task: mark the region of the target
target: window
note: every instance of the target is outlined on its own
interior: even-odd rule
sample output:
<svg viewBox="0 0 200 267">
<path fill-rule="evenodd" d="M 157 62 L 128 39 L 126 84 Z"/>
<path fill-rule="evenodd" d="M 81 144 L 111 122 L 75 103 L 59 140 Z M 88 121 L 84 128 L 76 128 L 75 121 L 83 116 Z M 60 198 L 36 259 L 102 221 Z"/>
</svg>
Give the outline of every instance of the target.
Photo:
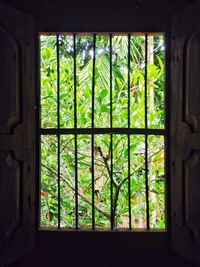
<svg viewBox="0 0 200 267">
<path fill-rule="evenodd" d="M 39 133 L 40 143 L 40 179 L 41 183 L 40 220 L 41 228 L 50 227 L 54 229 L 113 230 L 166 229 L 166 203 L 165 184 L 166 180 L 165 165 L 165 139 L 166 135 L 165 120 L 165 75 L 164 52 L 165 46 L 163 34 L 142 33 L 114 33 L 88 34 L 84 33 L 68 34 L 55 34 L 40 34 L 40 129 Z"/>
<path fill-rule="evenodd" d="M 200 227 L 199 210 L 199 189 L 199 103 L 199 39 L 199 2 L 175 14 L 177 5 L 158 5 L 154 3 L 146 3 L 142 1 L 136 8 L 134 3 L 101 3 L 98 7 L 87 1 L 70 3 L 62 1 L 60 5 L 56 3 L 42 4 L 39 9 L 27 3 L 30 9 L 16 5 L 16 9 L 22 9 L 33 17 L 35 24 L 27 16 L 12 8 L 0 3 L 1 21 L 1 65 L 2 69 L 1 82 L 1 136 L 0 140 L 1 168 L 0 188 L 2 220 L 0 224 L 1 264 L 5 265 L 24 256 L 32 251 L 35 246 L 35 235 L 37 239 L 37 249 L 43 257 L 46 249 L 47 265 L 62 266 L 65 260 L 65 265 L 78 266 L 95 264 L 98 260 L 98 265 L 123 265 L 131 260 L 137 265 L 145 265 L 151 264 L 160 266 L 169 259 L 169 252 L 164 259 L 164 249 L 169 248 L 169 240 L 172 250 L 199 265 L 199 248 L 198 235 Z M 47 220 L 47 225 L 43 224 L 43 230 L 51 226 L 53 231 L 38 231 L 35 227 L 35 220 L 40 217 L 35 215 L 35 211 L 38 207 L 38 198 L 35 198 L 35 190 L 38 184 L 38 152 L 39 146 L 37 142 L 45 136 L 58 136 L 57 126 L 49 128 L 41 127 L 38 133 L 38 114 L 42 115 L 38 108 L 39 103 L 37 86 L 39 76 L 34 75 L 34 62 L 38 60 L 37 47 L 34 54 L 34 33 L 43 32 L 68 32 L 72 30 L 77 31 L 103 31 L 166 32 L 166 79 L 165 83 L 167 124 L 161 129 L 153 128 L 154 132 L 150 135 L 149 128 L 130 128 L 135 130 L 144 129 L 140 134 L 145 136 L 146 129 L 149 136 L 162 136 L 165 140 L 166 167 L 167 197 L 168 222 L 167 227 L 168 231 L 149 232 L 121 231 L 54 231 L 58 226 L 58 219 L 54 222 L 51 218 L 58 218 L 58 176 L 51 175 L 48 181 L 54 180 L 56 194 L 49 200 L 54 200 L 55 205 L 47 207 L 43 214 L 43 218 Z M 61 214 L 66 210 L 60 197 Z M 47 190 L 43 187 L 41 193 L 42 197 L 47 195 Z M 95 227 L 99 227 L 96 218 L 99 213 L 95 210 Z M 126 135 L 126 127 L 118 126 L 122 128 L 121 135 Z M 149 168 L 147 175 L 149 186 L 151 177 Z M 85 214 L 79 208 L 78 216 Z M 115 228 L 120 229 L 118 220 Z M 102 134 L 114 135 L 113 128 L 111 133 Z M 90 226 L 86 229 L 92 229 L 90 216 Z M 156 135 L 156 130 L 163 131 Z M 48 129 L 48 134 L 43 134 Z M 37 132 L 37 140 L 34 139 Z M 169 144 L 171 147 L 169 156 Z M 80 167 L 77 172 L 80 175 Z M 59 165 L 56 161 L 55 167 Z M 151 193 L 149 189 L 149 199 Z M 171 16 L 173 12 L 173 21 Z"/>
</svg>

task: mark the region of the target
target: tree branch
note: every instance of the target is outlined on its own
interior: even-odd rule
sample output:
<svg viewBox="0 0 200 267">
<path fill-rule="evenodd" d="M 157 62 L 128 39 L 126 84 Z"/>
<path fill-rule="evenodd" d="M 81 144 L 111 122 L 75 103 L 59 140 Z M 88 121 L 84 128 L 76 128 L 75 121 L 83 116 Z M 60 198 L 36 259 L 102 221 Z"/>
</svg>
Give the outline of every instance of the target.
<svg viewBox="0 0 200 267">
<path fill-rule="evenodd" d="M 110 214 L 107 213 L 103 211 L 98 207 L 95 205 L 94 204 L 94 208 L 101 214 L 105 217 L 109 219 L 110 221 L 111 217 Z M 60 176 L 60 177 L 63 181 L 67 183 L 67 184 L 71 189 L 72 190 L 75 192 L 76 190 L 74 185 L 72 184 L 66 179 L 61 175 Z M 79 196 L 87 203 L 92 206 L 92 202 L 89 201 L 82 193 L 78 192 L 77 191 L 78 196 Z M 45 168 L 52 173 L 52 174 L 57 176 L 57 172 L 47 166 L 43 164 L 40 165 Z"/>
<path fill-rule="evenodd" d="M 112 176 L 111 171 L 108 164 L 108 160 L 109 158 L 104 156 L 103 152 L 102 151 L 101 147 L 98 147 L 98 151 L 100 155 L 104 162 L 106 168 L 110 177 L 111 180 L 111 176 L 112 177 L 113 183 L 113 184 L 115 187 L 116 188 L 120 187 L 119 186 L 119 185 L 116 180 Z"/>
</svg>

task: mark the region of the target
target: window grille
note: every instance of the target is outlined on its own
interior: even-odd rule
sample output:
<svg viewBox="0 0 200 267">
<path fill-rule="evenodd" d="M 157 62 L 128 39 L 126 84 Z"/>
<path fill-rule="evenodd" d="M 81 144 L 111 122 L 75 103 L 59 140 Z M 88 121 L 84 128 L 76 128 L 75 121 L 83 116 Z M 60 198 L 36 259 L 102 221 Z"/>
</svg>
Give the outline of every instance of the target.
<svg viewBox="0 0 200 267">
<path fill-rule="evenodd" d="M 165 118 L 165 89 L 164 38 L 163 34 L 141 33 L 57 33 L 57 34 L 40 34 L 40 128 L 39 132 L 40 146 L 40 228 L 98 230 L 143 230 L 166 229 L 165 158 L 165 141 L 166 137 Z"/>
</svg>

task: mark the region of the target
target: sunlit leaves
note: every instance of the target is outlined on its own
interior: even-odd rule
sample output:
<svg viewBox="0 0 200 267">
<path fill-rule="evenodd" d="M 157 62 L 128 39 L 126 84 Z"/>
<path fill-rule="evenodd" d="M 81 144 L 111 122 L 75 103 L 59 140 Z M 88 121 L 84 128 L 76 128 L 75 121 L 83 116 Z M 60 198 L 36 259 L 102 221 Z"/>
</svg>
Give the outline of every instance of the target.
<svg viewBox="0 0 200 267">
<path fill-rule="evenodd" d="M 45 129 L 54 128 L 75 128 L 75 102 L 76 110 L 77 128 L 92 128 L 92 89 L 94 89 L 94 128 L 110 128 L 112 118 L 113 128 L 128 128 L 128 103 L 130 103 L 130 128 L 139 129 L 145 129 L 145 108 L 147 111 L 147 128 L 164 129 L 164 74 L 165 70 L 163 36 L 148 36 L 147 51 L 145 49 L 145 35 L 130 35 L 130 72 L 128 72 L 128 35 L 112 35 L 112 62 L 110 51 L 110 35 L 96 35 L 95 56 L 94 53 L 94 35 L 76 35 L 75 45 L 73 35 L 61 34 L 57 39 L 55 35 L 51 36 L 41 36 L 40 86 L 41 90 L 41 128 Z M 146 178 L 148 178 L 149 192 L 148 190 L 150 219 L 150 229 L 165 229 L 165 173 L 164 136 L 147 135 L 148 144 L 145 148 L 145 135 L 135 134 L 130 134 L 130 178 L 128 169 L 129 161 L 128 134 L 94 134 L 94 155 L 92 155 L 92 134 L 77 134 L 77 169 L 75 159 L 75 134 L 60 135 L 60 155 L 58 155 L 58 137 L 53 135 L 41 136 L 41 227 L 57 227 L 58 223 L 58 157 L 60 157 L 60 225 L 74 230 L 76 218 L 76 203 L 75 174 L 77 170 L 78 185 L 78 225 L 80 229 L 92 230 L 92 170 L 94 174 L 95 228 L 103 230 L 111 228 L 111 202 L 113 203 L 114 229 L 129 229 L 129 193 L 128 186 L 130 180 L 131 229 L 147 229 L 147 213 Z M 113 196 L 111 200 L 111 179 L 113 179 Z M 145 90 L 147 90 L 147 107 L 145 107 Z M 145 149 L 148 153 L 148 159 L 145 158 Z M 94 156 L 94 165 L 92 169 L 92 156 Z M 60 123 L 58 126 L 58 110 L 59 112 Z M 127 83 L 130 77 L 130 89 Z M 130 91 L 130 102 L 127 100 Z M 145 159 L 148 167 L 146 172 Z M 111 169 L 111 157 L 113 165 Z M 145 74 L 147 79 L 145 84 Z"/>
<path fill-rule="evenodd" d="M 59 48 L 59 62 L 60 67 L 59 72 L 60 86 L 59 91 L 60 89 L 60 94 L 59 98 L 60 102 L 60 127 L 63 128 L 73 128 L 74 126 L 74 62 L 73 58 L 66 48 L 70 46 L 73 42 L 73 40 L 72 36 L 60 36 L 62 42 Z M 73 49 L 71 47 L 69 52 L 73 53 Z"/>
<path fill-rule="evenodd" d="M 165 169 L 165 165 L 164 144 L 164 140 L 163 136 L 149 136 L 148 139 L 149 148 L 148 151 L 148 165 L 149 171 L 148 176 L 149 174 L 149 190 L 150 212 L 150 224 L 151 228 L 155 228 L 164 229 L 166 225 L 165 224 Z"/>
<path fill-rule="evenodd" d="M 165 82 L 165 76 L 164 55 L 163 36 L 148 36 L 147 42 L 148 52 L 147 79 L 148 101 L 148 128 L 156 128 L 160 129 L 164 128 L 164 100 L 165 88 L 164 90 Z"/>
<path fill-rule="evenodd" d="M 40 63 L 41 65 L 40 70 L 41 70 L 40 74 L 41 86 L 41 126 L 44 128 L 53 128 L 57 127 L 57 119 L 56 121 L 57 115 L 57 64 L 56 51 L 54 47 L 51 45 L 55 42 L 56 38 L 55 36 L 46 37 L 48 36 L 42 36 L 42 41 L 45 45 L 41 47 L 41 59 Z"/>
<path fill-rule="evenodd" d="M 42 136 L 41 143 L 41 156 L 42 154 L 41 161 L 41 211 L 40 209 L 41 215 L 41 226 L 52 227 L 56 227 L 58 222 L 58 203 L 57 198 L 58 194 L 57 179 L 57 140 L 56 136 Z"/>
</svg>

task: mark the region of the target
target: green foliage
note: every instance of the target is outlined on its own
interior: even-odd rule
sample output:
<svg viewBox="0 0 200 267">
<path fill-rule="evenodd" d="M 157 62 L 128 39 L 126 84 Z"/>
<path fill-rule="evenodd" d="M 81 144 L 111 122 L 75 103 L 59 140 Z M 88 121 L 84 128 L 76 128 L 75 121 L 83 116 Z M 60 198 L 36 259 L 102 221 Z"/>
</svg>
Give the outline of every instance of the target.
<svg viewBox="0 0 200 267">
<path fill-rule="evenodd" d="M 133 229 L 146 229 L 146 189 L 145 184 L 146 180 L 145 165 L 145 135 L 130 135 L 130 177 L 128 172 L 128 136 L 124 134 L 112 134 L 112 140 L 113 146 L 111 150 L 111 134 L 103 134 L 94 136 L 94 141 L 95 223 L 97 229 L 110 229 L 111 221 L 111 201 L 110 197 L 111 183 L 111 152 L 112 150 L 113 204 L 113 211 L 114 217 L 113 224 L 115 229 L 125 229 L 129 227 L 129 200 L 128 182 L 130 178 L 131 222 Z M 60 35 L 59 40 L 59 63 L 60 93 L 59 97 L 60 107 L 60 128 L 74 128 L 74 60 L 76 60 L 76 74 L 77 128 L 92 128 L 92 91 L 93 69 L 93 36 L 78 35 L 76 39 L 76 59 L 74 59 L 73 42 L 73 35 Z M 110 128 L 110 109 L 112 105 L 112 116 L 113 127 L 122 128 L 128 128 L 128 36 L 113 36 L 112 74 L 112 103 L 110 103 L 110 54 L 109 37 L 97 35 L 96 42 L 94 120 L 94 128 Z M 41 227 L 56 227 L 58 223 L 58 198 L 57 171 L 58 155 L 57 147 L 58 137 L 53 135 L 41 136 Z M 165 229 L 165 209 L 164 136 L 148 136 L 148 170 L 150 222 L 150 228 Z M 57 63 L 56 36 L 41 36 L 41 128 L 58 128 L 57 107 Z M 147 79 L 148 127 L 155 129 L 164 129 L 164 63 L 163 36 L 154 36 L 153 41 L 153 57 L 153 62 L 148 62 L 147 69 Z M 145 36 L 131 36 L 130 65 L 130 128 L 145 128 Z M 61 188 L 60 192 L 61 208 L 61 227 L 75 228 L 75 135 L 60 135 L 60 172 Z M 92 229 L 92 172 L 91 157 L 92 135 L 77 135 L 78 201 L 79 227 L 83 229 Z M 153 110 L 150 110 L 152 96 L 149 90 L 153 91 Z"/>
</svg>

